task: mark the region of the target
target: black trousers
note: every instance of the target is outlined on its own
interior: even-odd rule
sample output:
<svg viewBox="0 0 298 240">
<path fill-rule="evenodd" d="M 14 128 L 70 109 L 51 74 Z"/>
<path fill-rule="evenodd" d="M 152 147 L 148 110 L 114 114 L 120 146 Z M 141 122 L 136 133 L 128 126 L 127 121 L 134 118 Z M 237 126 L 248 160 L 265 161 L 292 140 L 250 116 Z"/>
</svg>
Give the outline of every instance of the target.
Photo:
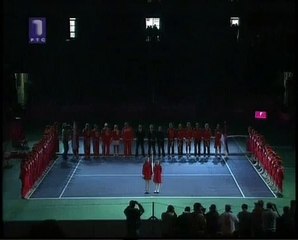
<svg viewBox="0 0 298 240">
<path fill-rule="evenodd" d="M 137 140 L 136 143 L 136 149 L 135 156 L 138 156 L 139 151 L 139 147 L 141 147 L 141 151 L 143 156 L 145 156 L 144 145 L 144 141 L 142 140 Z"/>
<path fill-rule="evenodd" d="M 168 146 L 167 150 L 169 151 L 167 151 L 169 156 L 171 154 L 173 155 L 174 155 L 174 146 L 175 144 L 174 139 L 172 140 L 168 140 Z M 170 149 L 171 151 L 171 152 L 170 154 Z"/>
<path fill-rule="evenodd" d="M 68 141 L 63 141 L 63 148 L 64 150 L 63 155 L 63 159 L 67 160 L 65 159 L 67 159 L 68 149 L 69 151 L 69 146 Z"/>
<path fill-rule="evenodd" d="M 158 155 L 160 158 L 161 153 L 163 157 L 164 155 L 165 157 L 164 145 L 164 141 L 160 141 L 159 143 L 158 141 Z"/>
<path fill-rule="evenodd" d="M 196 157 L 197 155 L 200 156 L 201 152 L 201 140 L 194 140 L 194 153 Z"/>
<path fill-rule="evenodd" d="M 178 146 L 178 155 L 181 156 L 183 155 L 183 140 L 177 140 Z"/>
<path fill-rule="evenodd" d="M 151 147 L 152 149 L 154 157 L 156 154 L 156 147 L 155 149 L 156 142 L 154 141 L 148 141 L 148 155 L 149 155 L 153 154 L 151 152 Z"/>
<path fill-rule="evenodd" d="M 206 150 L 209 157 L 210 155 L 210 141 L 208 141 L 204 140 L 204 155 L 206 155 Z"/>
</svg>

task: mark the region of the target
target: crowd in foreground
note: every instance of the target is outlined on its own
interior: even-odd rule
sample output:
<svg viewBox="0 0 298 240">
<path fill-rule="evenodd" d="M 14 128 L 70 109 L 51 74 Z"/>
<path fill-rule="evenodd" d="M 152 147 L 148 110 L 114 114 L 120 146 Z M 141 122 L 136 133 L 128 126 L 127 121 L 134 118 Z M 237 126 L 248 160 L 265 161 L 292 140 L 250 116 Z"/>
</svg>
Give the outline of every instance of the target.
<svg viewBox="0 0 298 240">
<path fill-rule="evenodd" d="M 185 207 L 184 212 L 178 216 L 176 213 L 173 205 L 168 205 L 166 211 L 161 214 L 161 237 L 166 238 L 271 238 L 293 238 L 296 234 L 295 223 L 296 219 L 295 215 L 296 205 L 296 200 L 291 200 L 290 206 L 284 206 L 282 215 L 280 215 L 275 204 L 267 201 L 266 206 L 262 200 L 258 200 L 255 204 L 253 211 L 249 211 L 247 203 L 241 205 L 242 212 L 237 213 L 233 213 L 230 205 L 226 203 L 224 212 L 218 212 L 215 204 L 211 204 L 208 212 L 201 204 L 197 202 L 193 204 L 193 211 L 189 206 Z M 129 204 L 124 211 L 127 220 L 127 237 L 136 238 L 141 235 L 140 230 L 141 225 L 140 216 L 144 213 L 144 209 L 142 205 L 136 201 L 131 200 Z"/>
</svg>

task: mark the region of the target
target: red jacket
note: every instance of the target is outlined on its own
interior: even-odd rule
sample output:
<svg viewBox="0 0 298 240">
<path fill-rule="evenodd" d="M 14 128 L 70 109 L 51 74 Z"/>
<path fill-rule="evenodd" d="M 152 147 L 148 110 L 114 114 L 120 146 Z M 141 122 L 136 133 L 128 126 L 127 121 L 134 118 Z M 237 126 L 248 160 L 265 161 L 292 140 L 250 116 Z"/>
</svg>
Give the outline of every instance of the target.
<svg viewBox="0 0 298 240">
<path fill-rule="evenodd" d="M 126 141 L 132 141 L 134 136 L 133 131 L 134 130 L 130 127 L 126 128 L 123 128 L 122 132 L 123 140 Z"/>
<path fill-rule="evenodd" d="M 193 130 L 191 129 L 185 129 L 185 136 L 184 137 L 189 140 L 192 139 L 193 135 Z"/>
<path fill-rule="evenodd" d="M 145 180 L 151 180 L 153 172 L 152 173 L 152 168 L 151 161 L 146 161 L 143 165 L 142 173 L 144 177 Z"/>
<path fill-rule="evenodd" d="M 222 134 L 220 130 L 218 129 L 216 129 L 215 132 L 215 143 L 216 145 L 220 145 L 221 143 L 221 136 Z"/>
<path fill-rule="evenodd" d="M 174 139 L 176 136 L 176 132 L 174 128 L 169 128 L 168 131 L 168 139 L 170 140 L 174 140 Z"/>
<path fill-rule="evenodd" d="M 160 183 L 162 182 L 162 178 L 161 176 L 162 172 L 162 168 L 160 164 L 156 164 L 158 165 L 154 165 L 153 171 L 154 175 L 153 180 L 155 183 Z"/>
<path fill-rule="evenodd" d="M 110 129 L 108 128 L 104 129 L 102 131 L 102 141 L 105 143 L 110 143 L 112 139 L 112 133 Z"/>
<path fill-rule="evenodd" d="M 112 139 L 118 141 L 116 140 L 120 140 L 121 135 L 120 130 L 113 130 L 112 133 Z"/>
<path fill-rule="evenodd" d="M 185 136 L 185 132 L 184 129 L 181 129 L 177 130 L 177 138 L 178 140 L 182 140 Z"/>
<path fill-rule="evenodd" d="M 203 135 L 203 139 L 209 141 L 210 141 L 212 133 L 211 135 L 211 131 L 209 127 L 208 129 L 204 129 Z"/>
<path fill-rule="evenodd" d="M 193 131 L 193 138 L 196 140 L 201 140 L 202 138 L 202 132 L 200 128 L 198 129 L 195 128 Z"/>
</svg>

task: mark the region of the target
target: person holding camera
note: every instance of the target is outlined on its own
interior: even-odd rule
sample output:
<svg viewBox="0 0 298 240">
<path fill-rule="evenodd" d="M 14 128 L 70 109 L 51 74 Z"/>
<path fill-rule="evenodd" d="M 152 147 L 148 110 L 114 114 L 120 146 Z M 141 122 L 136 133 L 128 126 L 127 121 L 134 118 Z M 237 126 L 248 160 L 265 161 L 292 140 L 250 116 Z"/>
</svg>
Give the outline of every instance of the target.
<svg viewBox="0 0 298 240">
<path fill-rule="evenodd" d="M 144 209 L 142 205 L 136 201 L 132 200 L 128 203 L 130 204 L 125 208 L 124 213 L 126 217 L 127 235 L 128 238 L 136 238 L 139 236 L 139 232 L 141 224 L 141 220 L 140 218 L 143 213 L 144 213 Z"/>
</svg>

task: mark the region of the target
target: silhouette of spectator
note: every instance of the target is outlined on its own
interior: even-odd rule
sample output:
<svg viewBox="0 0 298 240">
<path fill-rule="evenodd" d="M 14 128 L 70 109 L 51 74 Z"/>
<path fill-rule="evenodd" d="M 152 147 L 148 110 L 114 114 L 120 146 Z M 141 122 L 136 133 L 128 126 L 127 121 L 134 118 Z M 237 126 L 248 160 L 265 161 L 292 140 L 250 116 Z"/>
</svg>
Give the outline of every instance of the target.
<svg viewBox="0 0 298 240">
<path fill-rule="evenodd" d="M 248 205 L 246 204 L 242 204 L 241 209 L 242 207 L 242 211 L 238 213 L 237 218 L 238 216 L 239 222 L 239 237 L 242 238 L 249 238 L 251 235 L 251 214 L 248 210 Z"/>
<path fill-rule="evenodd" d="M 219 214 L 216 208 L 216 206 L 215 204 L 211 204 L 209 208 L 209 212 L 207 212 L 205 216 L 206 220 L 206 232 L 208 237 L 215 237 L 219 231 L 219 227 L 218 223 L 219 219 Z"/>
<path fill-rule="evenodd" d="M 190 238 L 191 236 L 191 231 L 192 215 L 190 211 L 191 211 L 190 207 L 186 206 L 188 207 L 185 207 L 184 211 L 182 214 L 178 216 L 177 221 L 177 231 L 178 235 L 176 236 L 183 238 Z"/>
<path fill-rule="evenodd" d="M 293 236 L 293 229 L 291 215 L 290 211 L 290 207 L 286 206 L 284 206 L 283 209 L 283 214 L 277 219 L 277 223 L 276 228 L 277 237 L 282 237 L 289 238 Z"/>
<path fill-rule="evenodd" d="M 193 208 L 192 217 L 191 230 L 192 238 L 199 238 L 204 237 L 205 232 L 206 228 L 206 218 L 205 220 L 204 212 L 205 210 L 201 204 L 202 203 L 194 203 Z"/>
<path fill-rule="evenodd" d="M 29 233 L 29 238 L 37 238 L 41 239 L 46 238 L 64 238 L 65 236 L 61 228 L 58 224 L 56 220 L 50 219 L 49 219 L 41 222 L 36 225 L 32 226 L 32 227 Z"/>
<path fill-rule="evenodd" d="M 276 206 L 273 204 L 269 202 L 266 205 L 266 207 L 265 212 L 264 210 L 262 214 L 263 226 L 264 236 L 268 238 L 273 238 L 275 237 L 276 229 L 276 221 L 278 217 L 278 214 L 276 210 Z"/>
<path fill-rule="evenodd" d="M 264 202 L 261 200 L 259 200 L 259 201 L 255 203 L 255 206 L 252 212 L 252 237 L 258 238 L 262 238 L 263 234 L 263 227 L 262 229 L 263 223 L 262 214 L 264 210 L 263 205 L 264 207 Z"/>
<path fill-rule="evenodd" d="M 292 232 L 295 236 L 296 230 L 296 200 L 291 200 L 290 204 L 290 208 L 291 222 L 292 230 L 293 230 Z"/>
<path fill-rule="evenodd" d="M 144 209 L 142 205 L 136 201 L 132 200 L 129 202 L 129 206 L 126 207 L 124 211 L 125 216 L 126 216 L 127 236 L 129 238 L 137 238 L 139 235 L 139 231 L 141 223 L 140 216 L 144 213 Z"/>
<path fill-rule="evenodd" d="M 174 206 L 168 204 L 167 211 L 162 213 L 161 215 L 162 225 L 162 237 L 168 238 L 175 237 L 176 232 L 175 231 L 176 227 L 177 215 L 175 211 Z"/>
<path fill-rule="evenodd" d="M 220 230 L 223 235 L 223 237 L 227 237 L 228 238 L 233 237 L 236 227 L 236 225 L 239 221 L 237 217 L 232 213 L 231 209 L 231 205 L 227 204 L 225 206 L 225 212 L 220 215 L 219 220 Z"/>
</svg>

